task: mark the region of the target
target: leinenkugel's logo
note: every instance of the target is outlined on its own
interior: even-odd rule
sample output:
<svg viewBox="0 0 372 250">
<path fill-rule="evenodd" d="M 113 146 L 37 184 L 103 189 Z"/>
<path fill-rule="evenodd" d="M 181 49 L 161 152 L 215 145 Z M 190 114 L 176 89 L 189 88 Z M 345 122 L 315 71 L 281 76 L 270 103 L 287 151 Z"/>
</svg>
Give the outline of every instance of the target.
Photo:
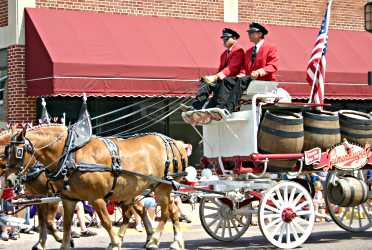
<svg viewBox="0 0 372 250">
<path fill-rule="evenodd" d="M 334 147 L 328 151 L 328 164 L 327 164 L 329 168 L 335 167 L 342 170 L 353 170 L 360 169 L 368 163 L 368 158 L 370 154 L 370 146 L 371 145 L 367 144 L 363 147 L 350 143 L 345 140 L 343 143 Z"/>
</svg>

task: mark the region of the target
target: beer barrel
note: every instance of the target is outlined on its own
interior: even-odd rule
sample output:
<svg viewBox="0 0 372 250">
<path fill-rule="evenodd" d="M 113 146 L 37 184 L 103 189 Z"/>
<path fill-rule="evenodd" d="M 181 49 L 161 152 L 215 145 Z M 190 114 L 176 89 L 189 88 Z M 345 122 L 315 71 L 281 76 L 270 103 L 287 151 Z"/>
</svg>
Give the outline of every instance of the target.
<svg viewBox="0 0 372 250">
<path fill-rule="evenodd" d="M 348 141 L 352 141 L 358 143 L 362 145 L 369 143 L 370 145 L 372 142 L 372 116 L 366 113 L 349 110 L 340 110 L 339 113 L 340 124 L 341 134 L 342 138 L 346 138 Z"/>
<path fill-rule="evenodd" d="M 334 112 L 322 111 L 309 111 L 303 113 L 304 121 L 304 150 L 308 150 L 316 147 L 320 147 L 323 151 L 338 143 L 341 141 L 340 127 L 338 114 Z"/>
<path fill-rule="evenodd" d="M 267 111 L 265 114 L 260 126 L 258 134 L 258 147 L 261 153 L 298 153 L 302 150 L 304 141 L 303 122 L 303 118 L 301 114 L 283 111 Z M 294 160 L 269 160 L 269 167 L 285 168 L 289 169 L 297 162 Z"/>
<path fill-rule="evenodd" d="M 338 179 L 335 184 L 329 183 L 327 187 L 327 194 L 332 204 L 338 205 L 342 207 L 351 207 L 356 206 L 365 202 L 368 198 L 368 188 L 365 182 L 361 180 L 354 177 L 343 177 L 345 178 Z"/>
</svg>

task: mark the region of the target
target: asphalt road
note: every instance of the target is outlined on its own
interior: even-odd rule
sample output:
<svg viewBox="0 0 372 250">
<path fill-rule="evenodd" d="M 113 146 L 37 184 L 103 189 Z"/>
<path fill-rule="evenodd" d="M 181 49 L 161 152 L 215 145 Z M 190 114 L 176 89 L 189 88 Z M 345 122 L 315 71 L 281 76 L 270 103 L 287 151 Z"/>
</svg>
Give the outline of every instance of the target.
<svg viewBox="0 0 372 250">
<path fill-rule="evenodd" d="M 297 249 L 326 250 L 345 250 L 372 249 L 372 231 L 362 233 L 354 234 L 344 231 L 331 222 L 324 224 L 316 224 L 313 233 L 305 244 Z M 211 249 L 232 249 L 236 250 L 247 249 L 277 249 L 271 245 L 266 240 L 261 234 L 259 228 L 256 226 L 251 227 L 245 235 L 240 240 L 229 243 L 224 243 L 213 240 L 205 233 L 200 224 L 199 220 L 195 214 L 193 224 L 182 224 L 186 246 L 187 249 L 213 250 Z M 105 249 L 109 242 L 106 232 L 102 228 L 95 230 L 99 233 L 95 237 L 75 239 L 75 249 L 84 250 L 97 250 Z M 30 249 L 37 239 L 37 235 L 26 235 L 22 234 L 20 239 L 16 241 L 7 241 L 9 242 L 0 241 L 0 249 L 13 250 L 17 250 Z M 123 249 L 141 249 L 145 240 L 145 233 L 140 233 L 130 228 L 125 238 L 123 245 Z M 167 249 L 173 237 L 170 222 L 169 222 L 163 235 L 161 246 L 162 249 Z M 59 245 L 49 235 L 47 245 L 47 249 L 58 249 Z"/>
</svg>

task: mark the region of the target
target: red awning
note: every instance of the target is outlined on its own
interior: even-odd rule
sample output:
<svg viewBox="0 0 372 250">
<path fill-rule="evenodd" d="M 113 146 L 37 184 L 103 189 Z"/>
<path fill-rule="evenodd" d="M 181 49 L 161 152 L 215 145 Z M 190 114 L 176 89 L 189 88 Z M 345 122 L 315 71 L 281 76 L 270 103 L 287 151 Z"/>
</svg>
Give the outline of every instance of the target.
<svg viewBox="0 0 372 250">
<path fill-rule="evenodd" d="M 222 28 L 227 26 L 238 30 L 242 36 L 240 43 L 245 47 L 250 46 L 246 33 L 247 23 L 241 24 L 146 16 L 133 16 L 36 8 L 26 10 L 26 77 L 29 95 L 39 96 L 52 95 L 78 95 L 85 91 L 88 95 L 107 96 L 178 96 L 193 95 L 197 86 L 197 79 L 204 74 L 215 73 L 219 60 L 219 56 L 224 49 L 219 38 Z M 355 98 L 372 99 L 372 88 L 367 86 L 367 72 L 372 69 L 372 61 L 369 57 L 372 53 L 372 36 L 364 32 L 330 30 L 326 81 L 334 84 L 326 86 L 326 96 L 330 98 L 350 99 Z M 280 52 L 279 80 L 283 82 L 300 83 L 305 81 L 305 70 L 318 30 L 311 28 L 304 28 L 270 25 L 267 40 L 277 46 Z M 301 98 L 309 96 L 309 88 L 303 84 L 283 84 L 294 97 Z"/>
</svg>

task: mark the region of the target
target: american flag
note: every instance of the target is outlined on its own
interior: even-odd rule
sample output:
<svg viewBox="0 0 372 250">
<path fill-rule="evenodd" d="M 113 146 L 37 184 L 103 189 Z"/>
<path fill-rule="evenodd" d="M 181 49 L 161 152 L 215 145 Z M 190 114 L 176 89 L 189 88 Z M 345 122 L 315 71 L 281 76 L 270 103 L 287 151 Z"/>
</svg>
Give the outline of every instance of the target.
<svg viewBox="0 0 372 250">
<path fill-rule="evenodd" d="M 328 31 L 330 14 L 331 10 L 332 0 L 328 4 L 328 6 L 322 22 L 318 36 L 314 47 L 312 51 L 311 57 L 308 63 L 306 79 L 308 83 L 312 88 L 309 102 L 312 103 L 322 104 L 324 100 L 324 88 L 326 65 L 326 57 L 325 57 L 328 45 Z"/>
</svg>

